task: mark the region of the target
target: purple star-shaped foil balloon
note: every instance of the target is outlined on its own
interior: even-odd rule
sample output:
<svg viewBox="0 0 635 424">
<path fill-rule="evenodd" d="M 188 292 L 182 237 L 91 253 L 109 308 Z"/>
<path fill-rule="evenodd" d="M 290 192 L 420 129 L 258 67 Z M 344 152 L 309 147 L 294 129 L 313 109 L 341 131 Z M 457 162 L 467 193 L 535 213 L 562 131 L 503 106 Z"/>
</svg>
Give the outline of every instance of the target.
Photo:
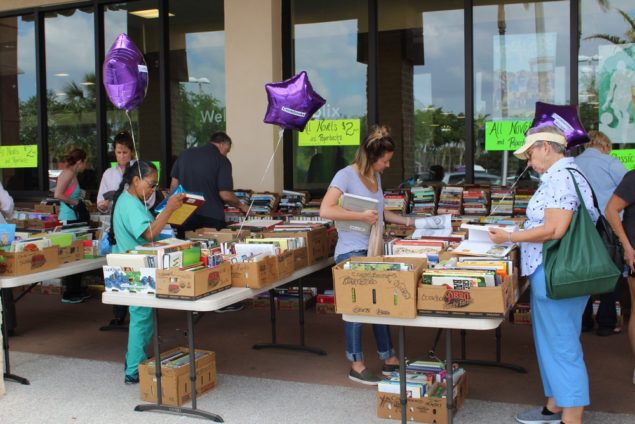
<svg viewBox="0 0 635 424">
<path fill-rule="evenodd" d="M 139 50 L 127 34 L 123 33 L 118 36 L 106 55 L 102 69 L 104 87 L 109 98 L 115 107 L 129 111 L 140 105 L 144 100 L 148 84 L 148 69 L 142 53 Z"/>
<path fill-rule="evenodd" d="M 268 99 L 268 105 L 264 121 L 266 123 L 275 124 L 285 128 L 303 131 L 308 121 L 317 110 L 324 105 L 326 101 L 317 93 L 313 89 L 310 83 L 306 72 L 304 71 L 284 81 L 275 83 L 269 83 L 265 85 Z"/>
<path fill-rule="evenodd" d="M 578 113 L 577 108 L 573 105 L 556 105 L 540 102 L 536 102 L 534 119 L 531 125 L 531 128 L 549 125 L 554 125 L 562 131 L 567 141 L 567 148 L 570 149 L 574 147 L 585 143 L 589 141 L 588 135 L 582 125 Z"/>
</svg>

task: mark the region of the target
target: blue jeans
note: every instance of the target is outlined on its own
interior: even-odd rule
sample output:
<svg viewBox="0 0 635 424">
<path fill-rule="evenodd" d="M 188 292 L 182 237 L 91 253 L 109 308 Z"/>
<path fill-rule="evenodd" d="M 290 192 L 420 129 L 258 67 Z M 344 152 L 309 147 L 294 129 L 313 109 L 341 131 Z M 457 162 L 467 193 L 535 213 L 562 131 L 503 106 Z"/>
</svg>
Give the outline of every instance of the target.
<svg viewBox="0 0 635 424">
<path fill-rule="evenodd" d="M 347 359 L 352 362 L 356 361 L 363 362 L 364 360 L 361 338 L 362 332 L 361 323 L 345 322 L 346 350 Z M 381 325 L 373 324 L 373 331 L 376 343 L 378 355 L 382 361 L 396 355 L 392 343 L 388 325 Z M 338 255 L 335 259 L 336 263 L 340 263 L 353 256 L 367 256 L 367 250 L 360 250 L 358 251 L 353 251 Z"/>
</svg>

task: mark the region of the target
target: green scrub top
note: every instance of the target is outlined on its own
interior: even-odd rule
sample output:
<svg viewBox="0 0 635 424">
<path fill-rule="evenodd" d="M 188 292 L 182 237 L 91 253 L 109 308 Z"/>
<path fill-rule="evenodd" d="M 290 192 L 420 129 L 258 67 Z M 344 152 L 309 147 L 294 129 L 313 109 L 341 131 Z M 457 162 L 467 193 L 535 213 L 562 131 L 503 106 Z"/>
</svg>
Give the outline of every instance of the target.
<svg viewBox="0 0 635 424">
<path fill-rule="evenodd" d="M 117 200 L 114 211 L 114 226 L 116 245 L 112 247 L 113 253 L 124 253 L 135 248 L 136 246 L 146 244 L 147 240 L 142 235 L 155 219 L 146 208 L 141 200 L 124 191 Z"/>
</svg>

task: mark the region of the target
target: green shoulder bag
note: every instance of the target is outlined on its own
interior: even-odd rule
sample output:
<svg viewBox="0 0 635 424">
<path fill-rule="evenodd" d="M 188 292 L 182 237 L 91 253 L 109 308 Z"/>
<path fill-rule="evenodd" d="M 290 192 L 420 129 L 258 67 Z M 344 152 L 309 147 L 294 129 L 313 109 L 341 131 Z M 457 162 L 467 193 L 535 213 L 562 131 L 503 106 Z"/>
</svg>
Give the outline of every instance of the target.
<svg viewBox="0 0 635 424">
<path fill-rule="evenodd" d="M 613 291 L 620 275 L 620 271 L 609 255 L 588 212 L 576 181 L 572 173 L 568 170 L 573 180 L 579 200 L 579 207 L 574 213 L 566 234 L 559 240 L 550 240 L 543 243 L 543 261 L 546 279 L 547 296 L 552 299 L 560 299 L 604 293 Z"/>
</svg>

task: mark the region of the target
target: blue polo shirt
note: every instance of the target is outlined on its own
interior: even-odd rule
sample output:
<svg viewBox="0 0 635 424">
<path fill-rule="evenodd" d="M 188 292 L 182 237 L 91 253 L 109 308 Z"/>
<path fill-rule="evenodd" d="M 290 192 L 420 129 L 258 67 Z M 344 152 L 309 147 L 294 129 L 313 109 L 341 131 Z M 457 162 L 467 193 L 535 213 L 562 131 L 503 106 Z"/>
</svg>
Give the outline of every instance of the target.
<svg viewBox="0 0 635 424">
<path fill-rule="evenodd" d="M 575 162 L 589 181 L 594 191 L 598 201 L 599 210 L 602 215 L 611 196 L 618 185 L 622 180 L 627 171 L 623 163 L 616 158 L 608 154 L 605 154 L 594 148 L 587 148 L 584 152 L 575 158 Z"/>
</svg>

